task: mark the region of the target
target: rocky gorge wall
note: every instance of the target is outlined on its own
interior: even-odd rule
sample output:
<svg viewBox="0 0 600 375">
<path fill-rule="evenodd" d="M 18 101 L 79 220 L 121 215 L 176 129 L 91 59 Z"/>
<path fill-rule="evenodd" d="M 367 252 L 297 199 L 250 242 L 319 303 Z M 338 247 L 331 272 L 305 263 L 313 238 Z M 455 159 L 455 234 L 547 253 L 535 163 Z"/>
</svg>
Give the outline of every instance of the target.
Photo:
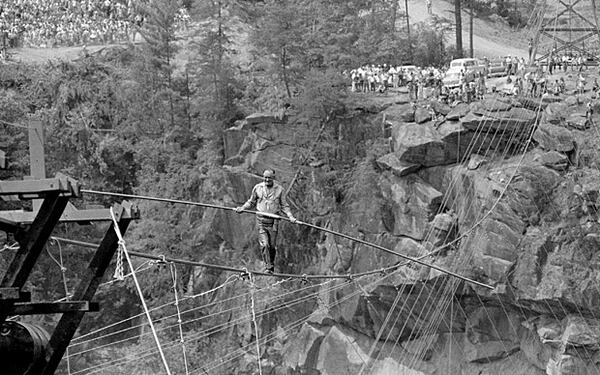
<svg viewBox="0 0 600 375">
<path fill-rule="evenodd" d="M 586 119 L 583 98 L 568 97 L 563 100 L 492 97 L 483 101 L 449 106 L 434 101 L 420 107 L 394 99 L 350 108 L 352 114 L 336 124 L 336 138 L 355 145 L 356 160 L 365 160 L 364 151 L 373 157 L 363 165 L 362 175 L 348 174 L 348 185 L 360 183 L 363 188 L 341 197 L 315 183 L 336 167 L 330 160 L 306 158 L 312 134 L 298 132 L 284 117 L 267 114 L 253 114 L 224 133 L 227 204 L 244 203 L 263 169 L 272 167 L 285 188 L 295 181 L 289 196 L 310 201 L 311 212 L 297 211 L 300 219 L 360 238 L 464 276 L 491 287 L 481 287 L 418 264 L 405 264 L 401 258 L 348 240 L 283 223 L 277 263 L 278 270 L 299 274 L 353 274 L 397 266 L 365 277 L 311 284 L 313 296 L 296 305 L 292 301 L 303 293 L 290 294 L 288 309 L 275 308 L 274 298 L 293 288 L 261 277 L 255 281 L 264 293 L 261 308 L 269 312 L 259 317 L 259 338 L 272 337 L 261 344 L 261 373 L 284 374 L 590 374 L 600 373 L 599 264 L 600 226 L 597 215 L 600 175 L 597 155 L 600 136 L 595 125 Z M 205 240 L 225 247 L 249 260 L 258 259 L 252 216 L 210 211 L 205 213 Z M 232 332 L 248 355 L 227 373 L 257 373 L 255 333 L 246 322 Z M 353 147 L 346 147 L 344 159 L 351 157 Z M 294 201 L 295 211 L 307 206 Z"/>
</svg>

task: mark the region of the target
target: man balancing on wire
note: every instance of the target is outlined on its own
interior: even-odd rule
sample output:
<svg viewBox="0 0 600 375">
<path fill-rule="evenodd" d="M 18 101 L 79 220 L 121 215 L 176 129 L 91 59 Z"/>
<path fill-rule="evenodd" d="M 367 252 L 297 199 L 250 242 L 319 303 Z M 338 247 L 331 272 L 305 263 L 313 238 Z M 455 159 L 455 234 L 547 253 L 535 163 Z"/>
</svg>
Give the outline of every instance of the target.
<svg viewBox="0 0 600 375">
<path fill-rule="evenodd" d="M 278 183 L 274 181 L 275 173 L 272 169 L 266 169 L 263 174 L 263 181 L 254 186 L 249 200 L 234 210 L 239 213 L 254 206 L 259 213 L 255 216 L 258 230 L 258 237 L 260 248 L 262 258 L 265 264 L 265 270 L 270 273 L 274 272 L 274 263 L 276 252 L 276 243 L 278 228 L 278 220 L 274 217 L 266 215 L 259 215 L 262 213 L 278 215 L 282 212 L 286 214 L 292 224 L 297 222 L 291 211 L 286 199 L 283 187 Z"/>
</svg>

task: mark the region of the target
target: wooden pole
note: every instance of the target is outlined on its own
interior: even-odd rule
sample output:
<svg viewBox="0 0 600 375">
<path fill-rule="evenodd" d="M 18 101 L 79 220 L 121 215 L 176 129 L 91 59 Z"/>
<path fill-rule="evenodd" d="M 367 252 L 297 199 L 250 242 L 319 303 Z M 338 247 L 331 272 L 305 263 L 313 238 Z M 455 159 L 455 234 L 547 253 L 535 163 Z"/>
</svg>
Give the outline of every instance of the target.
<svg viewBox="0 0 600 375">
<path fill-rule="evenodd" d="M 409 53 L 410 63 L 414 63 L 413 58 L 412 49 L 411 45 L 412 45 L 411 41 L 410 28 L 409 11 L 408 4 L 408 0 L 405 0 L 406 23 L 407 30 L 407 34 L 409 49 Z"/>
<path fill-rule="evenodd" d="M 470 18 L 469 22 L 470 26 L 469 30 L 470 36 L 469 55 L 472 59 L 474 56 L 473 33 L 474 12 L 473 6 L 474 4 L 474 0 L 470 0 Z"/>
</svg>

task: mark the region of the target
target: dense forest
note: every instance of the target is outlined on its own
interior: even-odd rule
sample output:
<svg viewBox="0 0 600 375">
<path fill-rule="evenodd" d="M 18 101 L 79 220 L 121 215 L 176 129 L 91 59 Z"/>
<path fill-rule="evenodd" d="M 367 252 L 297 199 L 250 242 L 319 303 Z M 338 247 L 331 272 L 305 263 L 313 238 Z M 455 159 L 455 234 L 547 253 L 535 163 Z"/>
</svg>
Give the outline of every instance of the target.
<svg viewBox="0 0 600 375">
<path fill-rule="evenodd" d="M 8 167 L 0 172 L 2 180 L 20 179 L 29 174 L 27 133 L 20 127 L 37 120 L 45 125 L 47 174 L 64 173 L 80 181 L 86 187 L 104 191 L 146 195 L 211 203 L 234 204 L 223 200 L 227 177 L 224 171 L 223 132 L 254 112 L 280 114 L 303 142 L 295 145 L 306 152 L 291 156 L 298 169 L 312 160 L 326 160 L 331 170 L 312 179 L 301 175 L 295 182 L 303 192 L 309 184 L 332 195 L 332 205 L 346 205 L 354 195 L 369 191 L 374 155 L 369 146 L 374 140 L 364 136 L 359 144 L 340 135 L 339 121 L 356 114 L 343 72 L 364 64 L 412 64 L 422 66 L 444 66 L 456 52 L 447 32 L 452 25 L 441 23 L 414 24 L 407 30 L 402 2 L 386 0 L 276 0 L 254 1 L 230 0 L 187 0 L 193 22 L 187 32 L 176 32 L 174 20 L 180 4 L 169 0 L 150 0 L 144 9 L 145 22 L 139 31 L 145 42 L 104 48 L 100 53 L 83 53 L 74 61 L 55 60 L 37 65 L 10 63 L 0 65 L 0 148 L 7 153 Z M 139 203 L 143 218 L 126 234 L 129 248 L 147 253 L 239 266 L 240 259 L 201 244 L 204 209 L 144 201 Z M 85 251 L 50 242 L 46 250 L 55 257 L 42 257 L 28 284 L 36 300 L 59 300 L 74 285 L 89 256 Z M 88 314 L 80 334 L 139 313 L 139 302 L 132 284 L 124 281 L 101 287 L 97 299 L 101 302 L 111 301 L 111 306 L 100 314 Z M 192 269 L 182 267 L 175 276 L 169 266 L 151 265 L 148 271 L 139 273 L 145 296 L 153 307 L 173 300 L 173 278 L 178 278 L 179 292 L 185 293 Z M 128 354 L 135 346 L 152 348 L 151 340 L 131 340 L 105 351 L 93 351 L 69 365 L 74 369 L 87 367 L 99 358 Z M 217 346 L 208 338 L 193 341 L 189 349 L 191 367 L 198 369 L 204 361 L 221 356 L 228 348 Z M 60 225 L 55 234 L 96 243 L 106 226 Z M 477 1 L 474 9 L 483 15 L 498 12 L 507 19 L 522 13 L 510 7 L 514 2 L 497 1 L 493 11 L 489 2 Z M 296 228 L 286 231 L 284 242 L 304 244 L 316 242 L 317 233 Z M 297 194 L 293 205 L 300 218 L 307 220 L 321 208 L 312 206 L 310 197 Z M 80 207 L 96 205 L 107 206 L 119 200 L 86 195 L 73 203 Z M 155 360 L 137 364 L 147 373 L 160 373 L 160 363 Z M 207 289 L 223 279 L 220 274 L 206 271 Z M 55 267 L 59 252 L 65 251 L 65 274 Z M 21 208 L 14 202 L 0 202 L 0 209 Z M 365 124 L 364 134 L 373 133 L 373 125 Z M 0 267 L 5 267 L 10 258 L 2 257 Z M 520 3 L 522 7 L 531 7 L 534 1 Z M 3 243 L 10 244 L 13 238 L 0 238 Z M 178 333 L 174 328 L 167 333 L 175 338 Z M 188 327 L 187 335 L 192 335 L 196 327 Z M 149 265 L 138 261 L 141 270 Z"/>
</svg>

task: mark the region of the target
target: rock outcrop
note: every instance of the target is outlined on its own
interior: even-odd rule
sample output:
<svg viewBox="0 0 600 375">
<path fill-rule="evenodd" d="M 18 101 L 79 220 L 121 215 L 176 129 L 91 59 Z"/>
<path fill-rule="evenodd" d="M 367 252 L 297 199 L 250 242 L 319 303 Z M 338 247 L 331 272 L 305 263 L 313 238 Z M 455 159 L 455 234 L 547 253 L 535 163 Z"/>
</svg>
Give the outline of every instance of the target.
<svg viewBox="0 0 600 375">
<path fill-rule="evenodd" d="M 285 231 L 286 241 L 278 257 L 277 268 L 299 273 L 352 274 L 372 271 L 364 277 L 318 284 L 303 311 L 307 315 L 301 319 L 295 314 L 261 318 L 261 335 L 279 336 L 278 347 L 268 344 L 261 358 L 277 373 L 298 374 L 514 374 L 596 374 L 600 357 L 600 291 L 596 275 L 600 265 L 600 226 L 597 213 L 600 202 L 600 174 L 596 154 L 599 135 L 590 130 L 578 99 L 554 100 L 510 99 L 497 97 L 473 104 L 461 103 L 453 107 L 432 101 L 428 107 L 393 103 L 360 112 L 363 117 L 336 124 L 335 135 L 358 137 L 354 148 L 339 149 L 342 160 L 353 154 L 372 158 L 343 182 L 353 187 L 343 192 L 315 186 L 331 175 L 331 164 L 321 158 L 299 165 L 297 155 L 304 155 L 306 143 L 280 115 L 254 115 L 224 132 L 228 199 L 236 203 L 244 202 L 262 167 L 274 167 L 284 185 L 295 182 L 291 192 L 295 208 L 310 202 L 313 217 L 302 218 L 391 250 L 387 253 L 335 235 L 288 227 Z M 206 215 L 207 231 L 214 233 L 204 241 L 224 242 L 235 248 L 256 249 L 251 221 L 229 214 Z M 293 317 L 297 323 L 291 331 L 288 324 Z M 448 270 L 468 281 L 444 273 Z M 249 330 L 247 341 L 253 341 Z"/>
</svg>

